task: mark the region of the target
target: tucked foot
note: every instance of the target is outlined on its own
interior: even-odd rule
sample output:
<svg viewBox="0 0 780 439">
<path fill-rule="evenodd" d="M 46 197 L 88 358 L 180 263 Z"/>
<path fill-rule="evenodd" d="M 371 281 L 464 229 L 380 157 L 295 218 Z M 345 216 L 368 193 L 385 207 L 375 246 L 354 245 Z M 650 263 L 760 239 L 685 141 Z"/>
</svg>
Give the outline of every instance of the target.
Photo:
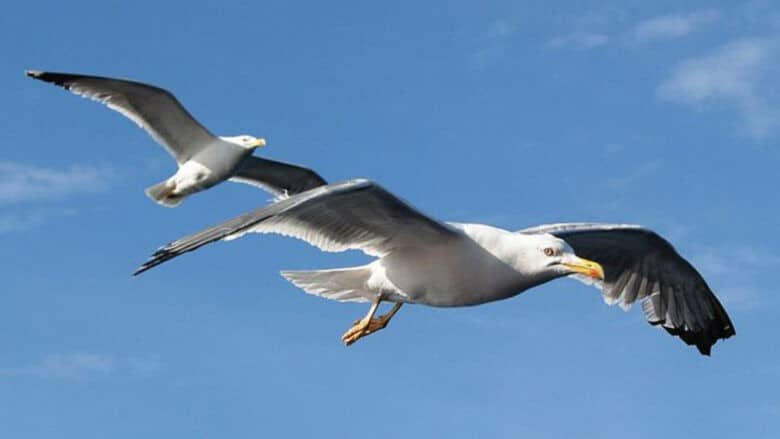
<svg viewBox="0 0 780 439">
<path fill-rule="evenodd" d="M 358 320 L 350 329 L 346 331 L 342 337 L 342 341 L 348 346 L 352 344 L 361 338 L 385 328 L 390 320 L 390 316 L 386 315 L 368 320 L 364 319 Z"/>
</svg>

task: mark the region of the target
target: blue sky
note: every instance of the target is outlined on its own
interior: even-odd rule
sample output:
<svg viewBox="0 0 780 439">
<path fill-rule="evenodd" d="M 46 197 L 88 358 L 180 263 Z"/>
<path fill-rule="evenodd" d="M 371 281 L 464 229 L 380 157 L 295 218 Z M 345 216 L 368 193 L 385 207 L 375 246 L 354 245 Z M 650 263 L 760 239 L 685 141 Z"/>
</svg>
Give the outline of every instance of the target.
<svg viewBox="0 0 780 439">
<path fill-rule="evenodd" d="M 780 161 L 780 9 L 775 2 L 584 1 L 555 2 L 264 2 L 43 2 L 11 4 L 0 18 L 0 78 L 5 86 L 0 108 L 0 256 L 3 278 L 0 312 L 0 436 L 5 438 L 280 437 L 559 437 L 776 437 L 780 427 L 779 301 L 775 280 L 780 264 L 778 165 Z M 254 236 L 202 249 L 134 279 L 129 274 L 159 245 L 267 202 L 270 196 L 245 185 L 226 184 L 192 198 L 177 209 L 162 209 L 145 198 L 142 189 L 171 175 L 174 162 L 140 130 L 117 114 L 22 75 L 27 68 L 129 77 L 172 89 L 198 119 L 219 135 L 256 134 L 269 139 L 262 156 L 310 165 L 330 180 L 370 177 L 434 216 L 445 220 L 484 222 L 511 229 L 547 222 L 586 220 L 641 223 L 662 233 L 701 270 L 732 316 L 739 335 L 715 346 L 711 359 L 643 322 L 640 311 L 605 306 L 597 290 L 563 279 L 502 302 L 466 309 L 403 308 L 387 330 L 345 349 L 338 337 L 366 307 L 327 301 L 304 294 L 278 276 L 278 270 L 341 267 L 368 260 L 361 254 L 322 254 L 307 244 L 283 238 Z"/>
</svg>

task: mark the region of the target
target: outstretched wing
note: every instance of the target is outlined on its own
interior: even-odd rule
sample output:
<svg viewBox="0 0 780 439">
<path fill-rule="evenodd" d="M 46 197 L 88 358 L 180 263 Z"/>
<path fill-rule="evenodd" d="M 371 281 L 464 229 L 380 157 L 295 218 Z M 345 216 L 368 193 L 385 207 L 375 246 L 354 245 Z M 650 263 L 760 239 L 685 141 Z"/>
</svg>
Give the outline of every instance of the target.
<svg viewBox="0 0 780 439">
<path fill-rule="evenodd" d="M 604 268 L 605 280 L 596 284 L 602 291 L 606 302 L 610 304 L 618 303 L 623 309 L 628 309 L 635 301 L 640 300 L 645 317 L 650 324 L 663 326 L 670 334 L 677 336 L 690 345 L 696 345 L 702 354 L 709 355 L 711 347 L 719 339 L 725 339 L 735 334 L 734 326 L 722 305 L 697 270 L 674 249 L 671 244 L 654 232 L 639 226 L 610 224 L 570 223 L 566 224 L 543 225 L 523 230 L 520 233 L 549 233 L 566 241 L 577 255 L 600 263 Z"/>
<path fill-rule="evenodd" d="M 244 160 L 243 165 L 230 180 L 258 186 L 280 196 L 291 196 L 327 184 L 325 180 L 313 170 L 295 165 L 261 158 L 253 155 Z"/>
<path fill-rule="evenodd" d="M 139 274 L 168 260 L 217 240 L 231 240 L 250 232 L 265 233 L 274 233 L 301 239 L 325 251 L 339 252 L 351 249 L 359 249 L 370 255 L 381 256 L 394 249 L 409 246 L 427 246 L 440 244 L 451 239 L 458 239 L 463 235 L 457 230 L 425 215 L 377 184 L 367 180 L 353 180 L 320 187 L 288 198 L 173 242 L 161 248 L 134 273 Z"/>
<path fill-rule="evenodd" d="M 170 92 L 154 86 L 132 81 L 94 76 L 36 71 L 30 70 L 25 73 L 33 78 L 60 86 L 73 93 L 102 103 L 132 120 L 145 130 L 159 143 L 165 147 L 178 163 L 183 163 L 216 139 L 213 135 L 194 119 Z"/>
</svg>

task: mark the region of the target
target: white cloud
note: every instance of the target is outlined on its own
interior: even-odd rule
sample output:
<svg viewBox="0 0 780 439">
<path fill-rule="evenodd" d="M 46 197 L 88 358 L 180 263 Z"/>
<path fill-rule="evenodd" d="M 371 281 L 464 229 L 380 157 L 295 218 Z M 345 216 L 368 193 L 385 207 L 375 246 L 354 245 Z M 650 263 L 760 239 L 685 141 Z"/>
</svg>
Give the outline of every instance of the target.
<svg viewBox="0 0 780 439">
<path fill-rule="evenodd" d="M 605 34 L 600 33 L 582 32 L 574 32 L 572 33 L 558 36 L 553 38 L 547 42 L 546 46 L 550 48 L 557 49 L 569 48 L 579 50 L 590 50 L 605 45 L 609 41 L 609 37 Z"/>
<path fill-rule="evenodd" d="M 704 10 L 685 14 L 674 14 L 657 17 L 640 22 L 634 28 L 631 33 L 635 41 L 640 42 L 647 42 L 655 40 L 680 38 L 704 26 L 716 22 L 720 17 L 720 13 L 715 10 Z"/>
<path fill-rule="evenodd" d="M 49 379 L 85 380 L 93 377 L 110 375 L 115 369 L 114 361 L 110 356 L 86 353 L 73 353 L 69 354 L 59 354 L 47 355 L 41 362 L 28 366 L 13 368 L 0 368 L 0 375 L 26 375 Z"/>
<path fill-rule="evenodd" d="M 0 204 L 16 203 L 65 196 L 77 193 L 103 191 L 107 186 L 112 171 L 106 167 L 101 167 L 74 165 L 64 169 L 55 169 L 4 161 L 0 161 Z"/>
<path fill-rule="evenodd" d="M 778 67 L 778 42 L 771 39 L 754 38 L 737 40 L 727 44 L 710 54 L 690 59 L 680 63 L 674 68 L 670 76 L 657 89 L 657 96 L 664 100 L 690 106 L 698 109 L 705 108 L 709 105 L 722 103 L 734 107 L 741 115 L 748 135 L 757 140 L 764 139 L 780 126 L 780 110 L 776 108 L 767 94 L 775 89 L 772 84 L 766 84 L 776 80 Z"/>
<path fill-rule="evenodd" d="M 92 353 L 70 353 L 66 354 L 53 354 L 45 356 L 40 362 L 31 365 L 12 368 L 0 368 L 0 376 L 28 376 L 46 379 L 54 379 L 78 381 L 82 381 L 109 376 L 122 371 L 136 376 L 147 377 L 159 372 L 163 366 L 158 357 L 131 357 L 118 359 L 112 356 Z"/>
</svg>

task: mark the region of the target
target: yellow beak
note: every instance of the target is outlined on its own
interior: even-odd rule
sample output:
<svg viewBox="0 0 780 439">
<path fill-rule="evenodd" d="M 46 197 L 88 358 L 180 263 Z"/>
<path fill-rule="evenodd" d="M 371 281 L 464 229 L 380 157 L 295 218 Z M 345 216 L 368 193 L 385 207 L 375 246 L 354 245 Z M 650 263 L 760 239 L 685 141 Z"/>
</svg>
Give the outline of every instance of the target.
<svg viewBox="0 0 780 439">
<path fill-rule="evenodd" d="M 252 147 L 256 147 L 254 148 L 262 147 L 266 146 L 266 140 L 263 138 L 259 138 L 249 145 Z"/>
<path fill-rule="evenodd" d="M 576 258 L 574 262 L 564 263 L 565 266 L 572 270 L 572 272 L 582 274 L 596 279 L 603 280 L 604 278 L 604 272 L 602 267 L 599 263 L 582 258 Z"/>
</svg>

